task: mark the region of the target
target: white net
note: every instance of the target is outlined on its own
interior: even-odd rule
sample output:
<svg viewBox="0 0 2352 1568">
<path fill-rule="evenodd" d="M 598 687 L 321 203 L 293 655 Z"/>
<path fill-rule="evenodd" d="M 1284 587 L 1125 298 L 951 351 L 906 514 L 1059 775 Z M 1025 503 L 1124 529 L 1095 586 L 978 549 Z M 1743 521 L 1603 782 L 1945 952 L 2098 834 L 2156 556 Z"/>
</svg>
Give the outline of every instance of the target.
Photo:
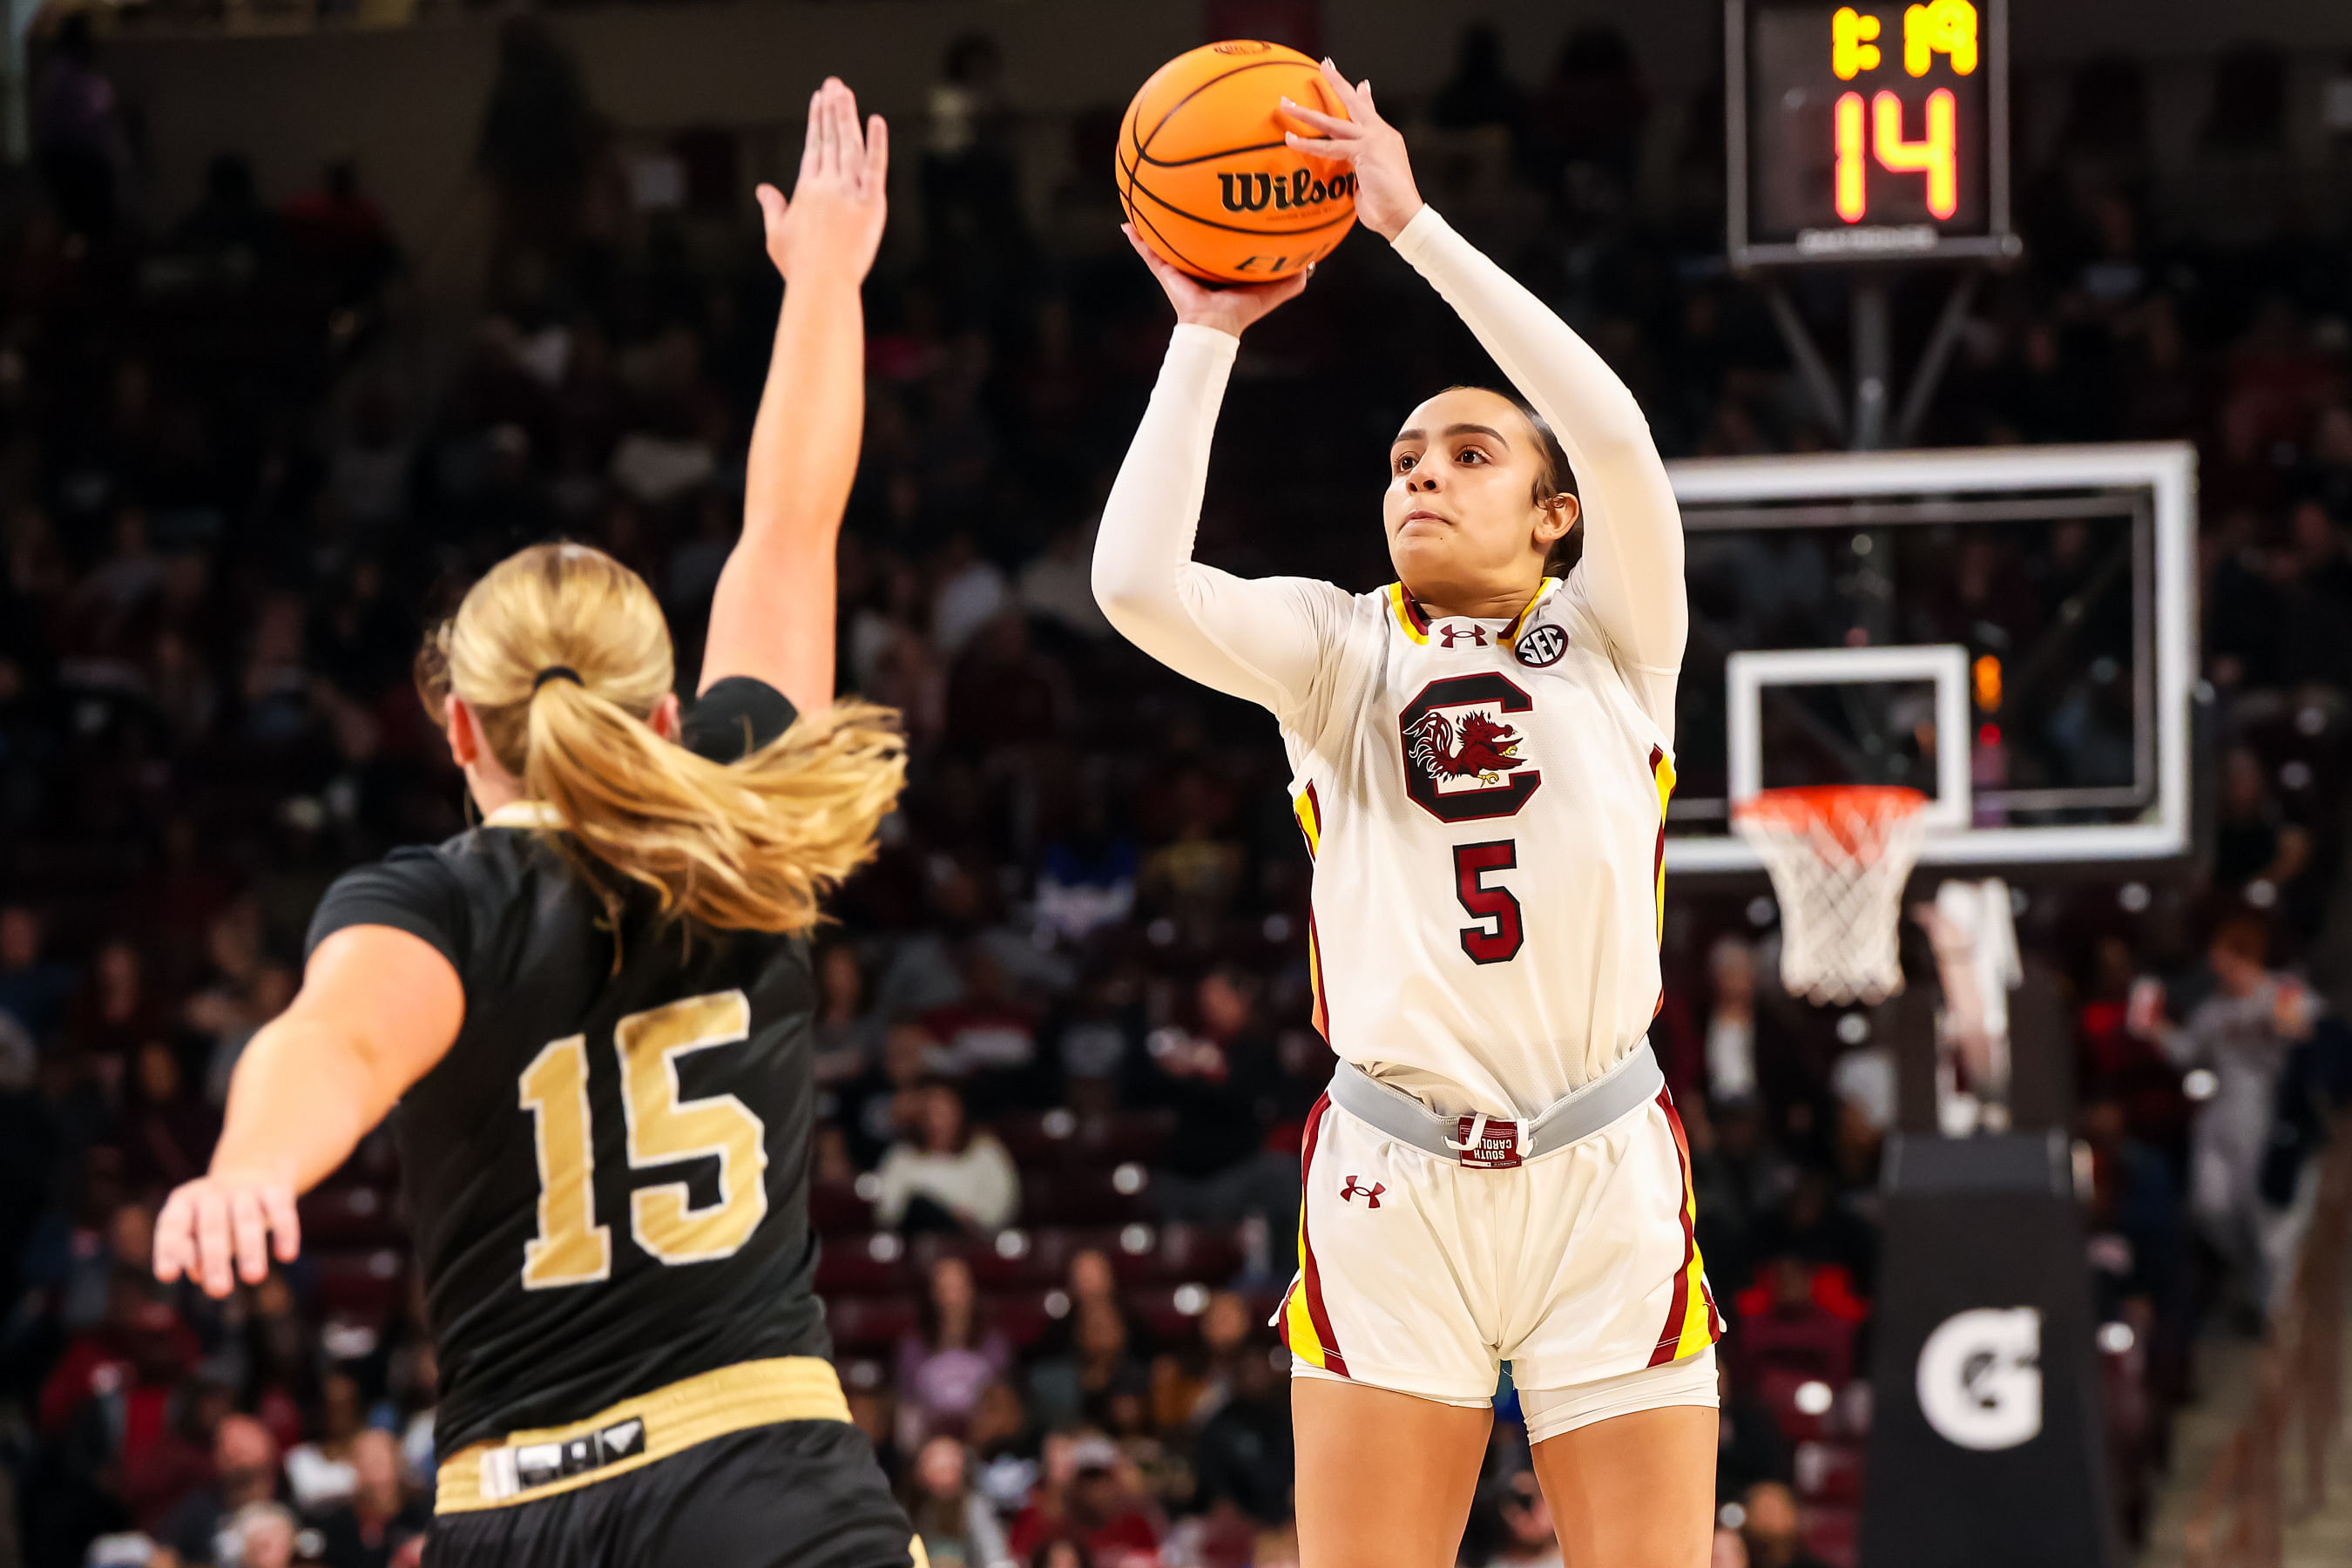
<svg viewBox="0 0 2352 1568">
<path fill-rule="evenodd" d="M 1926 795 L 1916 790 L 1881 786 L 1821 786 L 1765 791 L 1735 807 L 1734 825 L 1764 859 L 1781 910 L 1781 978 L 1790 992 L 1822 1005 L 1873 1004 L 1902 989 L 1897 940 L 1902 892 L 1920 851 Z"/>
</svg>

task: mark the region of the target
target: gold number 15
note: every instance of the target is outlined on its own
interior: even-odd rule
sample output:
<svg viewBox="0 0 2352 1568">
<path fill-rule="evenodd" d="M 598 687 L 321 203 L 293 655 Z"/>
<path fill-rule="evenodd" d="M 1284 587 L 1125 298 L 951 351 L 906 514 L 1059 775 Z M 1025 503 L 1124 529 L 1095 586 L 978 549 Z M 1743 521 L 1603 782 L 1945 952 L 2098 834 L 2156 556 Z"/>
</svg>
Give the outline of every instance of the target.
<svg viewBox="0 0 2352 1568">
<path fill-rule="evenodd" d="M 751 1024 L 748 1000 L 740 989 L 692 997 L 624 1017 L 614 1026 L 614 1043 L 623 1079 L 627 1157 L 634 1171 L 714 1156 L 719 1162 L 719 1200 L 707 1207 L 694 1208 L 687 1181 L 679 1180 L 635 1190 L 630 1198 L 631 1235 L 640 1247 L 667 1266 L 723 1259 L 741 1247 L 766 1215 L 764 1125 L 731 1093 L 689 1100 L 680 1097 L 677 1060 L 689 1052 L 745 1040 Z M 585 1036 L 578 1035 L 551 1042 L 535 1057 L 518 1080 L 520 1106 L 532 1113 L 539 1179 L 538 1234 L 526 1244 L 521 1282 L 526 1289 L 555 1289 L 605 1280 L 611 1270 L 611 1227 L 594 1221 L 593 1158 Z"/>
</svg>

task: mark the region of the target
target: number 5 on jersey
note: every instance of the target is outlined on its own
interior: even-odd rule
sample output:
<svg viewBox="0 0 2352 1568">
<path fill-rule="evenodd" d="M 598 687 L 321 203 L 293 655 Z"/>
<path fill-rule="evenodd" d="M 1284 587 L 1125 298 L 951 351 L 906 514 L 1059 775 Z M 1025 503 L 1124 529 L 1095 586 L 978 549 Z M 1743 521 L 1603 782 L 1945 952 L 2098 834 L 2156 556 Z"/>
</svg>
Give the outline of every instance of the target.
<svg viewBox="0 0 2352 1568">
<path fill-rule="evenodd" d="M 738 990 L 693 997 L 624 1017 L 614 1026 L 614 1048 L 622 1075 L 628 1161 L 634 1171 L 715 1156 L 719 1162 L 719 1201 L 697 1210 L 685 1180 L 640 1188 L 630 1194 L 631 1230 L 637 1246 L 664 1264 L 679 1265 L 726 1258 L 740 1248 L 766 1215 L 764 1126 L 733 1094 L 686 1100 L 680 1093 L 677 1062 L 688 1052 L 744 1040 L 750 1030 L 749 1000 Z M 526 1244 L 521 1282 L 526 1289 L 555 1289 L 604 1280 L 611 1272 L 611 1227 L 594 1221 L 593 1152 L 585 1036 L 551 1041 L 525 1068 L 519 1080 L 520 1105 L 532 1115 L 540 1187 L 537 1235 Z"/>
<path fill-rule="evenodd" d="M 1516 868 L 1516 843 L 1508 839 L 1456 846 L 1454 852 L 1457 900 L 1465 910 L 1484 923 L 1463 927 L 1459 933 L 1462 949 L 1475 963 L 1486 964 L 1507 962 L 1516 957 L 1525 942 L 1520 903 L 1507 888 L 1486 886 L 1486 878 L 1490 873 Z"/>
</svg>

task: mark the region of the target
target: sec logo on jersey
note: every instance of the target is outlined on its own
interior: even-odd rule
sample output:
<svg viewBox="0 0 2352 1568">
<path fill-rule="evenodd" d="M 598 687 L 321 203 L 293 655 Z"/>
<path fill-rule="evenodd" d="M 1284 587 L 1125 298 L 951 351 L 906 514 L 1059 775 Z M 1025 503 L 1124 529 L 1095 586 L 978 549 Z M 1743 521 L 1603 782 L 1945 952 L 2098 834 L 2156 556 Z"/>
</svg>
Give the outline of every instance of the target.
<svg viewBox="0 0 2352 1568">
<path fill-rule="evenodd" d="M 1530 628 L 1524 632 L 1514 646 L 1513 654 L 1521 664 L 1533 668 L 1543 668 L 1558 663 L 1569 647 L 1568 634 L 1557 626 L 1544 625 Z"/>
</svg>

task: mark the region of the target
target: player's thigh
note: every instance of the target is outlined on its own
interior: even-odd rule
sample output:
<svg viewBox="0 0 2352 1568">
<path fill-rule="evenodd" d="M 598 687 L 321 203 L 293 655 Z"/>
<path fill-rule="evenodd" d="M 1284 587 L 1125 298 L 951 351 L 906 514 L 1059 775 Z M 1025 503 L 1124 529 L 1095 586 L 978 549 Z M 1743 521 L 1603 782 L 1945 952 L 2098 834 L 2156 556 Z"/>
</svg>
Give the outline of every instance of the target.
<svg viewBox="0 0 2352 1568">
<path fill-rule="evenodd" d="M 1347 1382 L 1301 1376 L 1292 1382 L 1292 1405 L 1297 1449 L 1296 1503 L 1301 1568 L 1451 1568 L 1454 1563 L 1492 1429 L 1491 1407 L 1468 1408 Z"/>
<path fill-rule="evenodd" d="M 1567 1568 L 1706 1568 L 1711 1547 L 1719 1421 L 1717 1410 L 1699 1405 L 1670 1405 L 1611 1417 L 1548 1438 L 1532 1448 L 1536 1472 L 1549 1505 Z"/>
</svg>

